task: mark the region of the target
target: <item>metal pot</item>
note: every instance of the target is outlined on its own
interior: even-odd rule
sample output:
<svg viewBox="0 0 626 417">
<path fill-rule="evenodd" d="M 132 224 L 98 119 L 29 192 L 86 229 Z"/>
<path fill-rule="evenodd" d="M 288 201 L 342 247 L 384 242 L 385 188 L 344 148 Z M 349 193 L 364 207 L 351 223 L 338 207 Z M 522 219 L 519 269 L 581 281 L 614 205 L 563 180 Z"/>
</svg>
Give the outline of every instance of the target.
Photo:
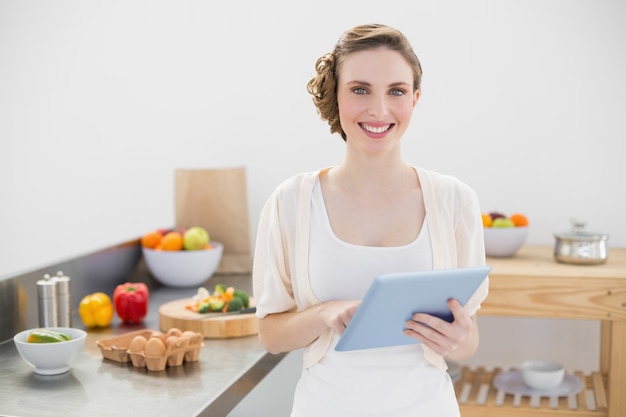
<svg viewBox="0 0 626 417">
<path fill-rule="evenodd" d="M 608 258 L 608 249 L 607 245 L 608 235 L 599 233 L 594 233 L 586 231 L 586 223 L 572 219 L 572 231 L 554 235 L 556 239 L 554 251 L 554 255 L 556 260 L 563 263 L 576 264 L 584 264 L 588 265 L 605 263 Z"/>
</svg>

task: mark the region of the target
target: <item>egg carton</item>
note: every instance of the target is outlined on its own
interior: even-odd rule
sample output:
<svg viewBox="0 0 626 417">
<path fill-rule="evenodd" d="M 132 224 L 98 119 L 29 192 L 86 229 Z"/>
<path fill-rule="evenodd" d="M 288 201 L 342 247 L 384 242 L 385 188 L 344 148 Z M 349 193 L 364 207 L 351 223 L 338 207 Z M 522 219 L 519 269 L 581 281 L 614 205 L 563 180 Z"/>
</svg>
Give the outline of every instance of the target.
<svg viewBox="0 0 626 417">
<path fill-rule="evenodd" d="M 164 354 L 159 356 L 151 356 L 147 355 L 143 352 L 130 352 L 129 348 L 133 339 L 137 336 L 142 336 L 148 340 L 154 332 L 153 330 L 145 329 L 123 334 L 119 336 L 97 341 L 96 344 L 99 347 L 104 358 L 117 362 L 124 363 L 131 362 L 134 367 L 142 368 L 146 368 L 150 371 L 162 371 L 168 366 L 180 366 L 184 362 L 193 362 L 198 360 L 202 345 L 203 337 L 201 333 L 197 333 L 189 336 L 182 336 L 177 339 L 175 343 L 168 345 Z"/>
</svg>

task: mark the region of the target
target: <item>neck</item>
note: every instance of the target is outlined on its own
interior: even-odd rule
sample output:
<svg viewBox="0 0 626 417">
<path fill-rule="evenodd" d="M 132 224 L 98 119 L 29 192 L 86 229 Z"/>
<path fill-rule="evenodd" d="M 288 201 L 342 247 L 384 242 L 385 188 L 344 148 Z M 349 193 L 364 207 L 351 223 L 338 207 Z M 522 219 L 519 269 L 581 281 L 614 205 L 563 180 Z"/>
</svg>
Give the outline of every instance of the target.
<svg viewBox="0 0 626 417">
<path fill-rule="evenodd" d="M 371 158 L 371 160 L 362 160 L 364 159 L 352 160 L 347 157 L 342 163 L 333 169 L 336 179 L 345 186 L 353 190 L 380 192 L 392 192 L 396 190 L 414 186 L 416 179 L 415 171 L 408 165 L 399 158 Z"/>
</svg>

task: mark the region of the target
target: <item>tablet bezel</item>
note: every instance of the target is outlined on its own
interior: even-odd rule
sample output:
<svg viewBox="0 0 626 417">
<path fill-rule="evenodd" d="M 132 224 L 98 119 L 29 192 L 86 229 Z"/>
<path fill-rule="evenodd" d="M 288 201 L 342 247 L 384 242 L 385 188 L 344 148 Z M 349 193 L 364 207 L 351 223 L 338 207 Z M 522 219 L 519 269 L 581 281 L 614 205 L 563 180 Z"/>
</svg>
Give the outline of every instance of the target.
<svg viewBox="0 0 626 417">
<path fill-rule="evenodd" d="M 345 351 L 415 344 L 421 342 L 404 334 L 405 324 L 415 312 L 424 312 L 435 315 L 450 322 L 453 318 L 446 302 L 451 298 L 455 298 L 464 306 L 487 277 L 492 268 L 488 266 L 467 267 L 383 274 L 376 276 L 343 334 L 334 349 L 338 351 Z"/>
</svg>

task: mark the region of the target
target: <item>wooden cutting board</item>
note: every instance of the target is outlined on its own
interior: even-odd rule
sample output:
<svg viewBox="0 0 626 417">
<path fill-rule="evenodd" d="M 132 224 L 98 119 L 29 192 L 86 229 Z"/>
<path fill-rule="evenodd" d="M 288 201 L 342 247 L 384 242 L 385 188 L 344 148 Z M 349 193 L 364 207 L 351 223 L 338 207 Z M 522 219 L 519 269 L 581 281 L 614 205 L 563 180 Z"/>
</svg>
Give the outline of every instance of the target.
<svg viewBox="0 0 626 417">
<path fill-rule="evenodd" d="M 199 314 L 185 308 L 185 306 L 194 303 L 193 298 L 187 298 L 169 302 L 159 307 L 159 321 L 160 329 L 164 332 L 173 327 L 184 331 L 188 330 L 200 333 L 206 338 L 232 338 L 253 335 L 258 333 L 258 320 L 254 313 L 242 314 L 225 314 L 215 313 Z M 254 306 L 252 298 L 249 303 Z"/>
</svg>

